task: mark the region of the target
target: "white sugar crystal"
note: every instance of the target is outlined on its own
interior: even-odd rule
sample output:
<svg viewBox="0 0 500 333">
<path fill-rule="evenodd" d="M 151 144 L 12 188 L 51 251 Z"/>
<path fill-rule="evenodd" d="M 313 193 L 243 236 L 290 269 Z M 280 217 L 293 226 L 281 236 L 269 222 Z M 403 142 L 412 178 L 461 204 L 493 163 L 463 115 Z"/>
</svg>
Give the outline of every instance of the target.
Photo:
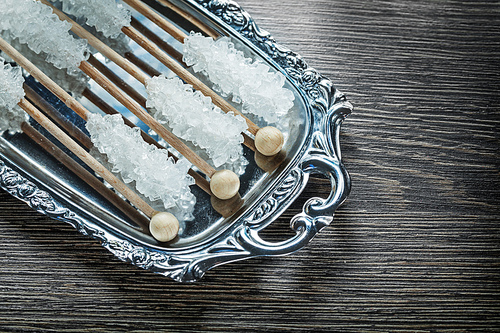
<svg viewBox="0 0 500 333">
<path fill-rule="evenodd" d="M 5 109 L 2 107 L 0 107 L 0 134 L 5 131 L 7 131 L 12 134 L 18 133 L 22 132 L 21 128 L 21 124 L 28 121 L 29 119 L 28 115 L 16 104 L 12 109 Z"/>
<path fill-rule="evenodd" d="M 26 44 L 21 44 L 17 38 L 13 39 L 7 33 L 0 33 L 1 36 L 12 46 L 22 54 L 45 74 L 48 76 L 61 87 L 68 92 L 72 93 L 74 98 L 79 98 L 88 85 L 89 79 L 82 71 L 70 74 L 65 70 L 56 68 L 51 64 L 45 61 L 45 56 L 43 53 L 37 54 L 30 49 Z"/>
<path fill-rule="evenodd" d="M 21 73 L 21 69 L 18 67 L 13 68 L 10 64 L 5 64 L 4 59 L 0 58 L 0 132 L 7 130 L 13 133 L 21 131 L 21 123 L 28 120 L 28 116 L 17 104 L 24 96 L 23 84 L 24 80 Z"/>
<path fill-rule="evenodd" d="M 107 37 L 115 37 L 119 35 L 123 26 L 130 26 L 131 16 L 130 12 L 120 4 L 116 4 L 115 0 L 60 0 L 63 5 L 63 11 L 77 17 L 86 17 L 86 25 L 93 26 Z"/>
<path fill-rule="evenodd" d="M 160 123 L 168 125 L 176 136 L 188 141 L 205 150 L 214 163 L 215 167 L 243 159 L 241 142 L 243 142 L 242 132 L 246 131 L 247 125 L 243 117 L 236 116 L 232 113 L 225 113 L 219 108 L 212 104 L 211 99 L 198 91 L 194 91 L 190 85 L 184 83 L 177 77 L 169 79 L 162 75 L 147 81 L 147 91 L 148 95 L 147 106 L 153 108 L 151 111 L 153 115 Z"/>
<path fill-rule="evenodd" d="M 131 128 L 125 125 L 121 115 L 113 115 L 103 116 L 96 114 L 90 114 L 86 127 L 91 135 L 92 142 L 100 152 L 107 155 L 108 161 L 114 166 L 112 171 L 120 174 L 125 183 L 135 182 L 136 190 L 152 201 L 161 200 L 166 209 L 193 211 L 196 199 L 188 187 L 194 183 L 194 179 L 187 173 L 191 165 L 187 160 L 181 159 L 176 163 L 168 154 L 166 150 L 160 149 L 143 141 L 139 128 Z"/>
<path fill-rule="evenodd" d="M 294 96 L 292 92 L 284 87 L 285 77 L 280 73 L 271 70 L 269 66 L 258 60 L 252 60 L 244 56 L 243 52 L 236 49 L 228 37 L 222 37 L 215 41 L 210 37 L 204 37 L 200 34 L 191 33 L 184 41 L 184 62 L 196 72 L 200 72 L 207 76 L 210 81 L 215 84 L 215 89 L 225 96 L 231 96 L 235 102 L 242 103 L 243 112 L 251 113 L 263 118 L 268 123 L 277 123 L 293 106 Z"/>
<path fill-rule="evenodd" d="M 31 0 L 3 0 L 2 9 L 0 12 L 0 30 L 6 30 L 10 32 L 11 36 L 19 38 L 20 42 L 28 45 L 37 54 L 43 51 L 47 54 L 47 61 L 51 62 L 59 69 L 64 68 L 71 72 L 76 72 L 80 63 L 86 59 L 87 41 L 80 39 L 76 39 L 68 33 L 72 24 L 58 19 L 57 15 L 53 14 L 51 8 L 37 1 Z"/>
</svg>

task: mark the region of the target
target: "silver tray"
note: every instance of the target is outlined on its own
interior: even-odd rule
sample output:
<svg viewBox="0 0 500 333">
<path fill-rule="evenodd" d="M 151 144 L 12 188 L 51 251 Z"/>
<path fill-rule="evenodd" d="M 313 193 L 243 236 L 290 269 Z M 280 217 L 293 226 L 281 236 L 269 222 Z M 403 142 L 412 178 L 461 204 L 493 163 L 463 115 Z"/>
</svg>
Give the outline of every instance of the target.
<svg viewBox="0 0 500 333">
<path fill-rule="evenodd" d="M 31 208 L 52 218 L 69 223 L 81 233 L 97 239 L 118 258 L 181 282 L 197 281 L 208 270 L 218 265 L 254 257 L 284 255 L 301 249 L 323 228 L 332 222 L 335 209 L 346 199 L 350 189 L 350 179 L 341 161 L 339 133 L 341 123 L 352 110 L 352 106 L 333 84 L 308 65 L 299 55 L 276 43 L 269 33 L 259 28 L 249 14 L 233 1 L 207 0 L 178 0 L 173 2 L 220 33 L 231 37 L 239 46 L 287 76 L 287 86 L 295 92 L 296 102 L 288 120 L 287 139 L 281 161 L 274 171 L 265 173 L 258 167 L 249 151 L 245 153 L 250 163 L 241 179 L 242 185 L 240 192 L 243 202 L 236 212 L 228 217 L 223 217 L 214 210 L 208 196 L 202 191 L 195 192 L 198 202 L 195 212 L 195 221 L 183 223 L 179 236 L 169 244 L 159 243 L 149 236 L 139 232 L 134 223 L 112 206 L 97 193 L 35 145 L 23 134 L 10 135 L 5 132 L 0 138 L 0 186 L 15 197 L 27 203 Z M 299 196 L 307 184 L 310 174 L 321 174 L 330 180 L 331 190 L 328 198 L 308 198 L 303 206 L 302 212 L 291 219 L 290 226 L 296 233 L 288 239 L 278 242 L 265 241 L 259 234 L 280 216 Z M 67 117 L 78 124 L 79 118 L 68 113 Z M 161 12 L 163 7 L 156 4 L 154 8 Z M 64 111 L 64 106 L 53 104 Z M 144 2 L 154 5 L 153 0 Z"/>
</svg>

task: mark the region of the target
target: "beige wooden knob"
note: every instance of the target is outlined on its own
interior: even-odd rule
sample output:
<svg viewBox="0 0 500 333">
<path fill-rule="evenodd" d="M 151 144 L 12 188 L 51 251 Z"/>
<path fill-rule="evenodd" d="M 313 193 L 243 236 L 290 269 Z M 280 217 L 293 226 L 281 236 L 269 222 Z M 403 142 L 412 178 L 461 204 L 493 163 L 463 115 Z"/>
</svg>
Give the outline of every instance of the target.
<svg viewBox="0 0 500 333">
<path fill-rule="evenodd" d="M 173 214 L 165 212 L 157 212 L 151 219 L 149 228 L 152 236 L 157 240 L 161 242 L 165 242 L 169 241 L 173 239 L 177 236 L 179 229 L 179 222 Z"/>
<path fill-rule="evenodd" d="M 238 193 L 240 186 L 240 182 L 238 176 L 233 172 L 229 170 L 221 170 L 214 173 L 210 181 L 210 189 L 213 195 L 218 198 L 224 200 L 229 199 L 233 197 Z"/>
<path fill-rule="evenodd" d="M 281 131 L 276 128 L 271 126 L 261 128 L 256 134 L 255 137 L 255 145 L 258 151 L 262 154 L 266 156 L 272 156 L 278 153 L 282 149 L 284 142 L 284 137 Z"/>
</svg>

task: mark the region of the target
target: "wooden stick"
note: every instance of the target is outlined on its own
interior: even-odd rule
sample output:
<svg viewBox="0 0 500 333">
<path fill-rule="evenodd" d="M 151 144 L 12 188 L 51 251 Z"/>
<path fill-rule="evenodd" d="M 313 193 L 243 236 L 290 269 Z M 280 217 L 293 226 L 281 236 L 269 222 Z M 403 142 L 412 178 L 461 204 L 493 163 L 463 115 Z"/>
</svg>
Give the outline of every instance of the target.
<svg viewBox="0 0 500 333">
<path fill-rule="evenodd" d="M 160 27 L 166 31 L 169 31 L 170 35 L 183 44 L 186 34 L 169 21 L 163 19 L 163 17 L 154 11 L 148 6 L 142 2 L 135 0 L 122 0 L 143 15 Z"/>
<path fill-rule="evenodd" d="M 96 160 L 86 151 L 37 109 L 24 98 L 17 104 L 25 111 L 37 122 L 56 138 L 60 142 L 95 172 L 100 176 L 125 197 L 140 210 L 149 217 L 152 218 L 157 212 L 128 187 L 117 178 L 101 164 Z"/>
<path fill-rule="evenodd" d="M 112 106 L 105 102 L 104 100 L 94 93 L 88 88 L 87 88 L 82 92 L 82 96 L 86 98 L 92 103 L 105 113 L 108 114 L 112 115 L 114 114 L 118 114 L 119 112 L 115 110 Z M 128 118 L 124 117 L 124 121 L 127 123 L 128 122 L 132 123 Z"/>
<path fill-rule="evenodd" d="M 183 55 L 172 46 L 166 42 L 152 31 L 145 26 L 138 20 L 132 16 L 131 21 L 131 26 L 138 30 L 141 33 L 167 53 L 171 55 L 177 62 L 182 63 Z"/>
<path fill-rule="evenodd" d="M 109 79 L 118 87 L 125 92 L 141 105 L 142 107 L 146 108 L 146 98 L 138 92 L 131 86 L 127 83 L 104 64 L 92 55 L 89 56 L 88 62 L 97 69 Z"/>
<path fill-rule="evenodd" d="M 134 64 L 146 73 L 151 77 L 157 76 L 161 75 L 161 73 L 146 62 L 131 52 L 126 52 L 124 56 L 128 60 Z"/>
<path fill-rule="evenodd" d="M 54 144 L 34 128 L 25 122 L 23 122 L 21 126 L 24 133 L 29 136 L 32 140 L 46 151 L 82 180 L 85 182 L 138 225 L 142 228 L 143 232 L 149 233 L 149 220 L 147 219 L 134 208 L 106 186 L 98 179 L 74 160 L 62 150 Z"/>
<path fill-rule="evenodd" d="M 68 133 L 72 137 L 76 140 L 84 147 L 89 151 L 93 145 L 89 137 L 81 130 L 65 117 L 47 101 L 44 99 L 28 85 L 25 82 L 23 86 L 27 97 L 32 103 L 40 109 L 50 118 L 54 121 Z"/>
<path fill-rule="evenodd" d="M 212 39 L 216 39 L 220 36 L 218 33 L 198 19 L 192 15 L 184 11 L 167 0 L 156 0 L 157 2 L 175 12 L 193 24 L 202 31 L 205 35 L 214 38 Z"/>
</svg>

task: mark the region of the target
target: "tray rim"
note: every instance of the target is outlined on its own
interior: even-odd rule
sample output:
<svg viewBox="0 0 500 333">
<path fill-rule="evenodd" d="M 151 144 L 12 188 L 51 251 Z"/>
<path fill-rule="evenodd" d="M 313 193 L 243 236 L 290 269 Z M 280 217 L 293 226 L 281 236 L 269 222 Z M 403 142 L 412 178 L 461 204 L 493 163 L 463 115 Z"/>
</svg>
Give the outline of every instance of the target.
<svg viewBox="0 0 500 333">
<path fill-rule="evenodd" d="M 103 246 L 120 259 L 169 277 L 180 282 L 191 282 L 200 279 L 207 270 L 225 263 L 261 256 L 281 255 L 291 253 L 305 246 L 323 228 L 332 222 L 335 209 L 346 199 L 350 191 L 350 177 L 342 163 L 339 138 L 340 124 L 352 111 L 352 106 L 345 96 L 334 87 L 332 82 L 312 68 L 297 54 L 278 44 L 268 32 L 259 28 L 251 16 L 234 1 L 208 0 L 184 0 L 183 3 L 196 7 L 227 30 L 232 30 L 233 34 L 247 40 L 275 62 L 277 68 L 286 74 L 304 96 L 308 107 L 318 111 L 312 115 L 310 131 L 307 135 L 307 141 L 298 159 L 287 171 L 280 175 L 280 180 L 272 190 L 243 215 L 228 229 L 196 251 L 160 250 L 154 247 L 135 244 L 79 215 L 55 200 L 48 192 L 41 189 L 22 174 L 8 166 L 0 154 L 0 186 L 15 197 L 27 203 L 31 208 L 52 218 L 69 223 L 81 233 L 99 240 Z M 291 227 L 297 234 L 290 239 L 279 243 L 269 243 L 259 237 L 258 232 L 274 221 L 300 195 L 312 173 L 321 173 L 331 180 L 331 193 L 327 199 L 311 198 L 306 202 L 301 213 L 292 218 Z"/>
</svg>

